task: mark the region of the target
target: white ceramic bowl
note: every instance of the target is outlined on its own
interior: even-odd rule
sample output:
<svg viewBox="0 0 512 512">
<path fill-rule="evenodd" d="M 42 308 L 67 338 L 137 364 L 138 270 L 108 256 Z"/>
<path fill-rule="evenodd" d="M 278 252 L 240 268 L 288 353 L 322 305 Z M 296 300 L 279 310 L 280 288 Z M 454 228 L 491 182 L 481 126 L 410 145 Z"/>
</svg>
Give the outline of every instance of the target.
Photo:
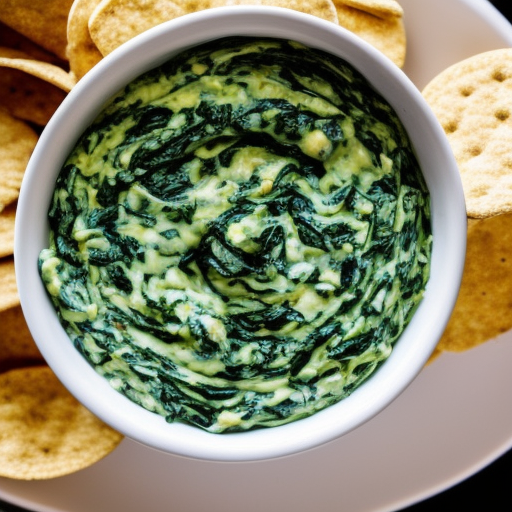
<svg viewBox="0 0 512 512">
<path fill-rule="evenodd" d="M 278 457 L 309 449 L 334 439 L 361 425 L 383 409 L 405 389 L 420 371 L 439 340 L 455 303 L 463 268 L 466 234 L 466 215 L 462 189 L 456 165 L 443 131 L 417 89 L 399 69 L 375 49 L 341 27 L 314 17 L 286 9 L 245 6 L 214 9 L 185 16 L 159 26 L 135 38 L 109 55 L 78 83 L 62 104 L 45 129 L 28 165 L 19 200 L 15 236 L 15 264 L 21 302 L 28 325 L 44 357 L 65 386 L 88 408 L 104 421 L 131 438 L 154 448 L 182 456 L 221 461 L 246 461 Z M 212 434 L 184 424 L 167 424 L 163 418 L 140 407 L 110 387 L 75 349 L 61 326 L 39 276 L 37 266 L 39 252 L 48 245 L 47 211 L 57 175 L 66 157 L 83 131 L 97 115 L 108 98 L 141 73 L 157 66 L 188 47 L 229 35 L 267 36 L 291 39 L 332 53 L 349 61 L 373 84 L 395 109 L 409 134 L 431 193 L 433 233 L 434 239 L 430 280 L 423 301 L 385 364 L 349 397 L 310 417 L 287 425 L 235 434 Z"/>
</svg>

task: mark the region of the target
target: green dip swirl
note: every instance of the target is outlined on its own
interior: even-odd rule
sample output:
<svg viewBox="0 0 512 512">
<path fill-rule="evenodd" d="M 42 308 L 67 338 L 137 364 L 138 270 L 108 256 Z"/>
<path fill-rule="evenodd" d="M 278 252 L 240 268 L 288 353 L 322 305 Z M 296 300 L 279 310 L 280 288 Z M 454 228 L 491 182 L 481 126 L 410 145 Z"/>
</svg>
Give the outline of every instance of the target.
<svg viewBox="0 0 512 512">
<path fill-rule="evenodd" d="M 40 275 L 72 342 L 96 370 L 119 392 L 170 422 L 185 422 L 216 433 L 280 425 L 308 416 L 344 398 L 368 378 L 388 356 L 422 298 L 428 277 L 432 242 L 429 194 L 408 138 L 395 112 L 353 67 L 340 59 L 286 40 L 227 38 L 191 49 L 133 81 L 117 94 L 81 137 L 59 174 L 49 213 L 50 239 L 39 260 Z"/>
</svg>

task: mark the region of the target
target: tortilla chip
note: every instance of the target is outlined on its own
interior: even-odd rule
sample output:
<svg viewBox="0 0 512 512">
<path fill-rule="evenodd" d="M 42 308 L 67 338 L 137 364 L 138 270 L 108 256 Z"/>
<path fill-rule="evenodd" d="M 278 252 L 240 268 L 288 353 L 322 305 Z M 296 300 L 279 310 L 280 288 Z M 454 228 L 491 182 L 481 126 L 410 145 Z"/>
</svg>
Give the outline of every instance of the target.
<svg viewBox="0 0 512 512">
<path fill-rule="evenodd" d="M 37 133 L 24 122 L 13 117 L 8 113 L 0 109 L 0 212 L 7 205 L 15 201 L 18 197 L 21 184 L 27 163 L 38 139 Z"/>
<path fill-rule="evenodd" d="M 84 408 L 64 387 L 47 366 L 14 369 L 0 375 L 0 476 L 23 480 L 49 479 L 69 474 L 89 466 L 104 457 L 117 447 L 123 436 L 106 425 Z"/>
<path fill-rule="evenodd" d="M 0 259 L 0 311 L 3 311 L 20 304 L 19 296 L 16 281 L 13 257 L 8 257 Z"/>
<path fill-rule="evenodd" d="M 94 10 L 89 19 L 89 31 L 93 41 L 102 54 L 106 55 L 125 42 L 139 34 L 159 24 L 189 13 L 222 6 L 241 5 L 257 5 L 283 7 L 314 15 L 337 24 L 338 17 L 332 0 L 180 0 L 175 3 L 167 0 L 102 0 Z"/>
<path fill-rule="evenodd" d="M 73 0 L 2 0 L 0 12 L 0 21 L 64 60 L 66 59 L 66 49 L 67 41 L 66 34 L 67 18 Z"/>
<path fill-rule="evenodd" d="M 315 16 L 324 19 L 333 23 L 338 24 L 338 18 L 335 6 L 332 0 L 226 0 L 222 2 L 212 2 L 211 7 L 225 5 L 257 5 L 287 8 Z"/>
<path fill-rule="evenodd" d="M 342 0 L 340 1 L 348 6 L 355 8 L 381 18 L 399 18 L 403 16 L 403 9 L 399 3 L 395 0 Z"/>
<path fill-rule="evenodd" d="M 70 70 L 76 81 L 80 79 L 93 67 L 101 60 L 103 56 L 91 38 L 88 26 L 90 16 L 101 0 L 75 0 L 70 10 L 67 27 L 67 36 L 68 42 L 66 51 L 69 61 Z"/>
<path fill-rule="evenodd" d="M 357 35 L 372 45 L 393 61 L 399 68 L 404 66 L 406 54 L 406 39 L 405 26 L 402 18 L 395 17 L 384 19 L 354 8 L 348 6 L 341 0 L 335 0 L 335 4 L 338 16 L 339 24 Z"/>
<path fill-rule="evenodd" d="M 66 69 L 67 64 L 64 60 L 59 58 L 54 54 L 49 52 L 23 35 L 3 23 L 0 22 L 0 47 L 6 47 L 24 52 L 24 53 L 29 55 L 31 59 L 50 63 Z"/>
<path fill-rule="evenodd" d="M 432 80 L 423 90 L 423 94 L 439 120 L 446 133 L 459 167 L 465 196 L 468 216 L 474 218 L 484 218 L 505 213 L 512 212 L 512 47 L 482 53 L 459 62 L 449 67 Z"/>
<path fill-rule="evenodd" d="M 469 349 L 494 338 L 512 328 L 512 213 L 484 219 L 468 219 L 468 232 L 466 262 L 459 294 L 453 314 L 433 357 L 445 351 L 458 352 Z"/>
<path fill-rule="evenodd" d="M 122 44 L 139 34 L 161 23 L 185 14 L 184 10 L 178 5 L 169 0 L 102 0 L 93 11 L 89 20 L 89 31 L 92 39 L 101 53 L 105 56 Z"/>
<path fill-rule="evenodd" d="M 12 255 L 14 248 L 14 230 L 16 210 L 16 202 L 5 207 L 4 209 L 0 214 L 0 258 Z"/>
<path fill-rule="evenodd" d="M 46 80 L 40 78 L 31 73 L 27 73 L 25 69 L 18 69 L 24 67 L 28 63 L 37 61 L 29 60 L 31 56 L 21 51 L 8 48 L 0 47 L 0 105 L 14 117 L 42 126 L 46 124 L 65 97 L 66 93 L 59 87 Z M 61 69 L 51 64 L 45 64 L 52 66 L 50 70 L 57 69 L 65 75 L 67 80 L 69 80 L 68 74 Z"/>
<path fill-rule="evenodd" d="M 0 324 L 2 327 L 0 333 L 0 373 L 16 367 L 25 367 L 29 365 L 42 364 L 44 360 L 29 330 L 20 305 L 1 311 L 0 311 Z"/>
<path fill-rule="evenodd" d="M 65 93 L 60 89 L 50 84 L 30 75 L 18 70 L 7 68 L 0 68 L 0 108 L 2 108 L 14 117 L 34 124 L 40 126 L 45 126 L 62 101 L 65 97 Z"/>
<path fill-rule="evenodd" d="M 61 89 L 66 92 L 69 92 L 75 83 L 71 75 L 59 67 L 47 62 L 33 60 L 30 55 L 18 50 L 2 47 L 0 50 L 0 67 L 5 67 L 19 70 L 29 74 L 49 83 Z"/>
</svg>

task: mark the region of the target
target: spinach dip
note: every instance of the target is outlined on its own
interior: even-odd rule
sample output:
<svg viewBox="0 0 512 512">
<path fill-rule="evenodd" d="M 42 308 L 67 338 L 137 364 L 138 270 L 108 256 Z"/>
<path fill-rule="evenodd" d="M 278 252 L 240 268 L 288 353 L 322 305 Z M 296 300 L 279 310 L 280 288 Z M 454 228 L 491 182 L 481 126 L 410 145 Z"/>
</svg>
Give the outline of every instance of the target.
<svg viewBox="0 0 512 512">
<path fill-rule="evenodd" d="M 40 275 L 73 344 L 114 389 L 170 422 L 184 422 L 217 433 L 275 426 L 306 417 L 348 396 L 387 359 L 422 297 L 428 278 L 432 244 L 429 194 L 409 140 L 395 112 L 352 66 L 338 58 L 293 42 L 273 39 L 225 38 L 188 50 L 133 81 L 112 99 L 79 140 L 59 174 L 49 212 L 50 239 L 39 260 Z"/>
</svg>

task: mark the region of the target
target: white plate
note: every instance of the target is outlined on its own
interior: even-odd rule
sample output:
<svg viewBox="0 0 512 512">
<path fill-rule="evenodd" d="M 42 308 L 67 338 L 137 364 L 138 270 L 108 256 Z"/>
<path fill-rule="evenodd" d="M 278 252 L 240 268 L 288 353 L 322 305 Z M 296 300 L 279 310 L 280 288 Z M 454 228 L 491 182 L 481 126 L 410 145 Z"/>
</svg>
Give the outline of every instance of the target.
<svg viewBox="0 0 512 512">
<path fill-rule="evenodd" d="M 69 476 L 48 481 L 26 482 L 0 478 L 0 498 L 39 512 L 160 512 L 167 509 L 176 512 L 196 512 L 203 509 L 212 512 L 274 512 L 279 510 L 310 511 L 388 512 L 402 508 L 439 492 L 473 474 L 512 447 L 512 408 L 510 404 L 512 345 L 512 331 L 498 339 L 461 354 L 444 354 L 424 369 L 408 389 L 389 407 L 369 422 L 339 440 L 305 453 L 267 462 L 239 463 L 211 463 L 185 459 L 156 452 L 127 439 L 110 455 L 93 466 Z M 512 45 L 512 26 L 485 0 L 400 0 L 405 10 L 408 38 L 408 56 L 405 70 L 420 89 L 437 73 L 452 63 L 479 52 Z"/>
</svg>

